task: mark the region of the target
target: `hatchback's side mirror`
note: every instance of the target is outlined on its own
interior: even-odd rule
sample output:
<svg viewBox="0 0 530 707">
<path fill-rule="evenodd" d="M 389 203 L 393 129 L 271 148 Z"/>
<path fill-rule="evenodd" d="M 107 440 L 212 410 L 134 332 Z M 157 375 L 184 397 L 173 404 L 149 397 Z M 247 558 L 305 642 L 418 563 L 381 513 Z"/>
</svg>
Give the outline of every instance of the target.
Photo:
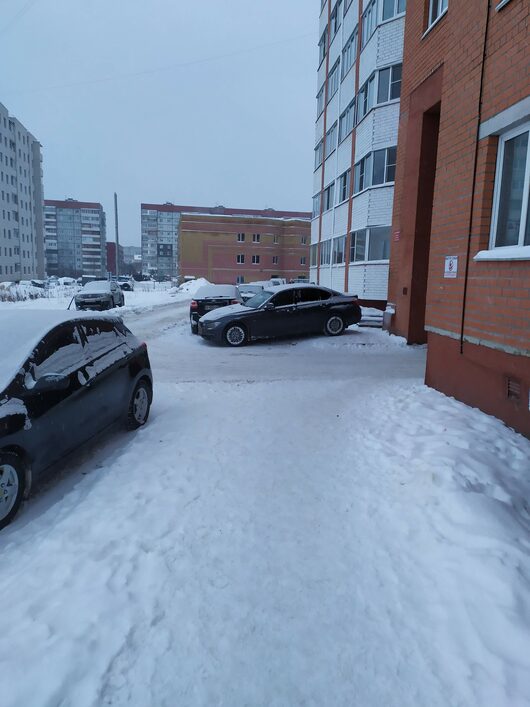
<svg viewBox="0 0 530 707">
<path fill-rule="evenodd" d="M 267 302 L 264 309 L 268 311 L 274 310 L 275 308 L 275 307 L 274 303 L 270 302 Z"/>
<path fill-rule="evenodd" d="M 60 391 L 65 390 L 69 387 L 70 381 L 69 377 L 66 375 L 52 373 L 44 375 L 37 379 L 34 386 L 30 390 L 31 393 L 38 394 L 44 392 Z"/>
</svg>

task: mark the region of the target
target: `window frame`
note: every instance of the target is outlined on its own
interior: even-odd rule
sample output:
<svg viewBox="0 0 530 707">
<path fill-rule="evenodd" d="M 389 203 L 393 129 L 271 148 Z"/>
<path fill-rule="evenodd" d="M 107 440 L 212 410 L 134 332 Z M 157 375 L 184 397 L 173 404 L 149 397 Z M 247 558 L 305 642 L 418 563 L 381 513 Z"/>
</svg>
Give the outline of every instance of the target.
<svg viewBox="0 0 530 707">
<path fill-rule="evenodd" d="M 259 265 L 260 263 L 260 254 L 253 254 L 252 257 L 252 265 Z"/>
<path fill-rule="evenodd" d="M 429 0 L 428 9 L 427 24 L 426 33 L 438 23 L 441 19 L 448 11 L 449 0 Z M 433 9 L 436 4 L 437 10 L 436 18 L 432 19 Z"/>
<path fill-rule="evenodd" d="M 499 248 L 513 248 L 530 247 L 530 243 L 526 244 L 524 243 L 527 224 L 530 219 L 530 120 L 506 132 L 499 136 L 495 175 L 489 243 L 489 250 L 495 250 Z M 505 149 L 506 143 L 524 133 L 528 133 L 528 137 L 525 170 L 525 175 L 522 192 L 523 191 L 518 243 L 517 245 L 496 245 L 499 210 L 502 187 L 502 183 Z"/>
<path fill-rule="evenodd" d="M 340 75 L 340 69 L 341 57 L 339 56 L 333 66 L 330 70 L 328 74 L 328 89 L 327 104 L 329 104 L 338 91 L 341 82 Z"/>
<path fill-rule="evenodd" d="M 236 254 L 236 264 L 241 265 L 245 264 L 245 254 Z"/>
<path fill-rule="evenodd" d="M 361 51 L 364 49 L 375 32 L 378 25 L 377 9 L 377 0 L 371 0 L 362 14 L 361 20 L 360 20 L 362 29 L 361 46 Z M 365 31 L 365 18 L 370 15 L 371 21 L 371 30 L 369 33 Z"/>
<path fill-rule="evenodd" d="M 354 97 L 350 103 L 347 107 L 339 117 L 338 126 L 338 144 L 340 145 L 352 132 L 355 126 L 356 117 L 357 97 Z M 346 121 L 347 113 L 351 113 L 352 116 L 349 123 Z M 342 126 L 346 123 L 347 128 L 345 129 L 348 131 L 343 134 Z"/>
<path fill-rule="evenodd" d="M 405 5 L 405 9 L 400 11 L 399 6 L 402 0 L 392 0 L 394 5 L 394 10 L 392 15 L 386 18 L 385 19 L 383 15 L 384 11 L 385 0 L 382 0 L 381 5 L 381 22 L 388 22 L 393 20 L 406 14 L 406 0 L 404 0 Z"/>
<path fill-rule="evenodd" d="M 342 50 L 341 80 L 343 81 L 353 67 L 355 63 L 357 55 L 358 39 L 358 24 L 349 37 Z M 351 62 L 349 66 L 345 58 L 348 54 L 348 57 L 351 51 Z"/>
</svg>

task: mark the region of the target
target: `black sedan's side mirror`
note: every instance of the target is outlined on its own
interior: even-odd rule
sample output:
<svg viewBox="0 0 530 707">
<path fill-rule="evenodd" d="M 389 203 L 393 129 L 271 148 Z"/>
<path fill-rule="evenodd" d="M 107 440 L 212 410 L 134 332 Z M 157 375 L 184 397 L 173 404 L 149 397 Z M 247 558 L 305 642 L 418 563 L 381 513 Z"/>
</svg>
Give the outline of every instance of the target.
<svg viewBox="0 0 530 707">
<path fill-rule="evenodd" d="M 37 379 L 34 386 L 30 389 L 29 393 L 37 394 L 45 392 L 59 391 L 66 390 L 70 384 L 70 380 L 68 376 L 60 374 L 46 374 Z"/>
<path fill-rule="evenodd" d="M 270 302 L 267 302 L 265 305 L 264 309 L 267 311 L 270 311 L 275 309 L 275 307 L 274 303 Z"/>
</svg>

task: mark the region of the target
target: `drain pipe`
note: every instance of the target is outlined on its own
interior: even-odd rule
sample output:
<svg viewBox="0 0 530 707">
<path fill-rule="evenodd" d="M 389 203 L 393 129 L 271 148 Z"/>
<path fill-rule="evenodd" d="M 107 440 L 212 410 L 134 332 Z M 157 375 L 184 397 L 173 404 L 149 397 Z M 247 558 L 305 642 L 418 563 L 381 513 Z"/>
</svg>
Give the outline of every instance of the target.
<svg viewBox="0 0 530 707">
<path fill-rule="evenodd" d="M 483 97 L 484 83 L 485 65 L 487 49 L 487 41 L 489 33 L 490 18 L 491 10 L 491 0 L 487 1 L 487 12 L 484 35 L 480 83 L 479 96 L 479 102 L 474 157 L 473 174 L 471 200 L 468 229 L 467 245 L 462 310 L 460 334 L 460 354 L 463 355 L 464 343 L 464 339 L 465 319 L 467 300 L 470 256 L 471 252 L 471 243 L 473 224 L 473 216 L 475 204 L 475 194 L 476 188 L 478 156 L 480 128 L 482 117 Z"/>
</svg>

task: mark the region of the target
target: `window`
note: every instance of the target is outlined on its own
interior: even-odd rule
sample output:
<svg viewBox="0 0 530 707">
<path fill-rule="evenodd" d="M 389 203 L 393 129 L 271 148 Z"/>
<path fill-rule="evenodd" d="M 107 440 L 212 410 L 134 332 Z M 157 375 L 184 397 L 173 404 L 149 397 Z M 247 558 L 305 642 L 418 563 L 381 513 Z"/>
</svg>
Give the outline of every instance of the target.
<svg viewBox="0 0 530 707">
<path fill-rule="evenodd" d="M 302 245 L 306 245 L 307 243 L 307 236 L 303 235 L 305 236 L 301 236 L 300 241 L 300 242 Z"/>
<path fill-rule="evenodd" d="M 65 374 L 70 373 L 83 365 L 84 355 L 77 330 L 74 325 L 68 324 L 57 328 L 45 337 L 43 344 L 38 349 L 34 357 L 35 367 L 33 371 L 36 379 L 44 375 L 53 374 Z"/>
<path fill-rule="evenodd" d="M 320 39 L 319 44 L 319 66 L 326 56 L 327 52 L 327 26 Z"/>
<path fill-rule="evenodd" d="M 323 210 L 326 211 L 332 208 L 334 204 L 334 181 L 323 191 Z"/>
<path fill-rule="evenodd" d="M 349 169 L 341 175 L 339 179 L 339 202 L 342 202 L 348 199 L 350 194 L 351 170 Z"/>
<path fill-rule="evenodd" d="M 237 236 L 237 241 L 240 242 L 244 242 L 245 240 L 245 233 L 238 233 Z"/>
<path fill-rule="evenodd" d="M 261 238 L 259 233 L 255 233 L 254 235 L 253 233 L 253 242 L 256 243 L 260 243 L 260 238 Z"/>
<path fill-rule="evenodd" d="M 374 102 L 375 80 L 375 74 L 373 74 L 365 83 L 360 90 L 357 99 L 357 122 L 360 122 L 373 106 Z"/>
<path fill-rule="evenodd" d="M 279 237 L 278 235 L 274 235 L 273 238 L 273 242 L 274 244 L 278 244 L 279 242 Z"/>
<path fill-rule="evenodd" d="M 372 227 L 367 229 L 363 229 L 352 233 L 350 248 L 350 262 L 358 262 L 384 260 L 388 260 L 390 253 L 390 226 L 385 226 L 381 227 Z"/>
<path fill-rule="evenodd" d="M 300 265 L 306 266 L 306 256 L 302 256 L 300 259 Z"/>
<path fill-rule="evenodd" d="M 400 97 L 402 69 L 402 65 L 400 64 L 379 71 L 378 80 L 378 89 L 377 102 L 378 104 L 387 102 L 396 99 Z"/>
<path fill-rule="evenodd" d="M 342 0 L 337 0 L 334 8 L 331 13 L 331 38 L 333 39 L 336 35 L 340 27 L 341 23 L 341 14 Z"/>
<path fill-rule="evenodd" d="M 366 228 L 352 233 L 350 247 L 350 262 L 361 262 L 366 260 Z"/>
<path fill-rule="evenodd" d="M 295 304 L 294 300 L 296 289 L 290 289 L 284 290 L 275 295 L 271 300 L 275 307 L 291 306 Z"/>
<path fill-rule="evenodd" d="M 373 164 L 372 185 L 376 185 L 391 182 L 393 182 L 395 178 L 396 156 L 396 147 L 378 150 L 373 153 Z"/>
<path fill-rule="evenodd" d="M 272 263 L 273 265 L 277 265 L 279 262 L 279 256 L 275 255 L 273 256 L 272 257 Z"/>
<path fill-rule="evenodd" d="M 329 103 L 337 91 L 339 86 L 340 78 L 339 67 L 340 69 L 340 60 L 337 61 L 332 68 L 329 74 L 328 81 L 328 103 Z"/>
<path fill-rule="evenodd" d="M 528 123 L 500 138 L 499 143 L 494 195 L 494 204 L 492 224 L 492 247 L 513 246 L 530 246 L 530 123 Z"/>
<path fill-rule="evenodd" d="M 395 16 L 404 13 L 406 9 L 406 0 L 383 0 L 383 6 L 382 17 L 383 21 L 390 19 Z"/>
<path fill-rule="evenodd" d="M 320 191 L 317 195 L 313 196 L 313 207 L 312 214 L 313 218 L 314 218 L 320 215 L 321 205 L 321 195 Z"/>
<path fill-rule="evenodd" d="M 331 240 L 321 241 L 320 254 L 320 265 L 330 265 L 331 247 Z"/>
<path fill-rule="evenodd" d="M 355 98 L 352 101 L 340 117 L 339 122 L 339 144 L 350 134 L 353 129 L 355 121 Z"/>
<path fill-rule="evenodd" d="M 324 301 L 330 298 L 331 293 L 323 289 L 310 287 L 304 287 L 299 290 L 299 298 L 300 302 L 313 302 Z"/>
<path fill-rule="evenodd" d="M 429 0 L 429 26 L 433 25 L 442 15 L 447 10 L 448 6 L 448 0 Z"/>
<path fill-rule="evenodd" d="M 245 255 L 243 254 L 237 254 L 236 258 L 237 260 L 237 264 L 244 264 L 245 262 Z"/>
<path fill-rule="evenodd" d="M 260 255 L 252 255 L 252 264 L 259 264 L 260 262 Z"/>
<path fill-rule="evenodd" d="M 349 71 L 354 63 L 356 58 L 357 48 L 358 32 L 356 28 L 346 43 L 343 50 L 342 55 L 342 79 L 346 76 Z"/>
<path fill-rule="evenodd" d="M 310 246 L 310 266 L 312 267 L 316 267 L 317 263 L 318 249 L 318 244 L 314 244 Z"/>
<path fill-rule="evenodd" d="M 243 284 L 245 280 L 244 276 L 242 275 L 238 275 L 236 278 L 236 283 L 239 284 Z"/>
<path fill-rule="evenodd" d="M 336 148 L 337 136 L 337 125 L 336 121 L 326 134 L 325 141 L 325 155 L 326 159 Z"/>
<path fill-rule="evenodd" d="M 317 95 L 317 117 L 319 117 L 322 113 L 324 109 L 324 86 L 322 86 Z"/>
<path fill-rule="evenodd" d="M 315 171 L 322 164 L 323 158 L 323 141 L 321 140 L 315 149 Z"/>
<path fill-rule="evenodd" d="M 354 172 L 354 193 L 357 193 L 370 186 L 371 186 L 372 156 L 373 155 L 369 154 L 362 159 L 355 165 Z"/>
<path fill-rule="evenodd" d="M 345 261 L 345 252 L 346 236 L 342 236 L 333 240 L 333 264 L 343 264 Z"/>
<path fill-rule="evenodd" d="M 347 12 L 352 3 L 353 0 L 345 0 L 344 14 L 345 16 Z"/>
<path fill-rule="evenodd" d="M 377 12 L 376 14 L 377 7 L 376 0 L 372 0 L 363 14 L 362 19 L 362 47 L 366 46 L 367 43 L 371 37 L 375 30 L 377 22 Z"/>
</svg>

